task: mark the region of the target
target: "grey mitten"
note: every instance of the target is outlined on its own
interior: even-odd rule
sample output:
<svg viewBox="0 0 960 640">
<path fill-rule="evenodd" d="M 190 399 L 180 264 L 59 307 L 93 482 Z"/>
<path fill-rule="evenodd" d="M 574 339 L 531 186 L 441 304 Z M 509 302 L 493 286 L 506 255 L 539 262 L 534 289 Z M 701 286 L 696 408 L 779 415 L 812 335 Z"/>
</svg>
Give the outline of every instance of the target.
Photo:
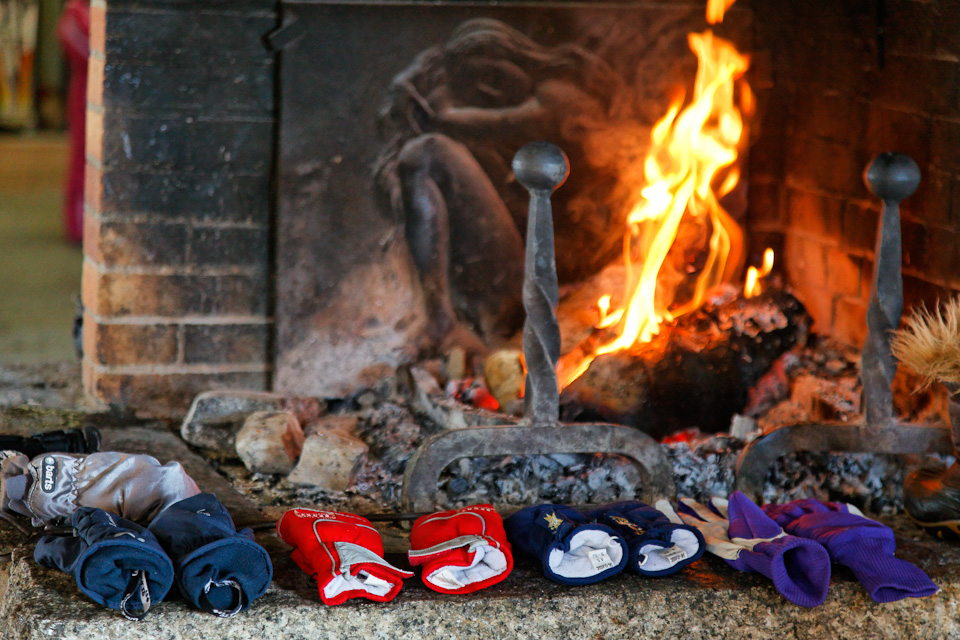
<svg viewBox="0 0 960 640">
<path fill-rule="evenodd" d="M 171 462 L 164 465 L 151 456 L 111 452 L 104 452 L 85 455 L 48 453 L 30 460 L 21 454 L 3 452 L 0 456 L 0 508 L 4 513 L 28 517 L 35 526 L 48 525 L 70 516 L 79 507 L 95 507 L 135 522 L 147 522 L 173 503 L 200 493 L 196 484 L 179 463 Z"/>
</svg>

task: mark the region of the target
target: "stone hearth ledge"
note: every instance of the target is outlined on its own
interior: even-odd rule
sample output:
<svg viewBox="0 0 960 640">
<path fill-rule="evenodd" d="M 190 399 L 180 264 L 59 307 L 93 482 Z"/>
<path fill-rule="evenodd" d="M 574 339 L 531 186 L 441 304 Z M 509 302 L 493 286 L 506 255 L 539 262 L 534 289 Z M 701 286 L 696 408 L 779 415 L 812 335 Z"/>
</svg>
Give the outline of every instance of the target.
<svg viewBox="0 0 960 640">
<path fill-rule="evenodd" d="M 463 596 L 441 595 L 425 589 L 418 577 L 407 581 L 399 596 L 391 603 L 352 602 L 331 608 L 321 603 L 314 584 L 293 564 L 283 543 L 270 533 L 257 539 L 268 548 L 275 563 L 275 579 L 269 591 L 246 612 L 230 619 L 220 619 L 172 600 L 160 604 L 137 624 L 82 598 L 71 577 L 35 564 L 30 546 L 18 546 L 0 581 L 4 591 L 0 607 L 0 625 L 4 638 L 29 640 L 122 638 L 126 640 L 215 638 L 219 640 L 354 638 L 373 639 L 530 638 L 659 638 L 666 639 L 735 638 L 739 639 L 798 638 L 862 639 L 893 638 L 960 638 L 960 546 L 933 540 L 904 520 L 892 521 L 898 533 L 898 556 L 913 561 L 930 574 L 941 590 L 936 596 L 881 605 L 870 600 L 849 571 L 837 566 L 826 604 L 810 610 L 787 603 L 763 577 L 737 573 L 715 558 L 707 558 L 674 576 L 654 580 L 623 574 L 601 584 L 583 587 L 562 586 L 547 581 L 533 564 L 521 560 L 506 582 L 479 593 Z"/>
</svg>

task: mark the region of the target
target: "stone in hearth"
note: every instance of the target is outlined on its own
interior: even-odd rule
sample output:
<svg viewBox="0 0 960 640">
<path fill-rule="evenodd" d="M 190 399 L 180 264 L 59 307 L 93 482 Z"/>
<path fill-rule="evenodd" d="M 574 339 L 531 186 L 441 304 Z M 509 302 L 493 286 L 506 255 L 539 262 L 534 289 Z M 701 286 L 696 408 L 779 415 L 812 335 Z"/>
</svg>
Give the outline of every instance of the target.
<svg viewBox="0 0 960 640">
<path fill-rule="evenodd" d="M 287 478 L 290 483 L 297 485 L 320 487 L 337 491 L 343 491 L 350 487 L 353 481 L 355 471 L 368 452 L 368 447 L 363 441 L 347 432 L 336 428 L 320 429 L 306 439 L 299 462 Z"/>
<path fill-rule="evenodd" d="M 249 414 L 259 411 L 291 411 L 303 426 L 318 419 L 326 410 L 323 402 L 314 398 L 291 397 L 278 394 L 237 390 L 205 391 L 196 397 L 181 427 L 181 435 L 189 444 L 223 456 L 232 457 L 236 455 L 235 438 Z"/>
<path fill-rule="evenodd" d="M 286 474 L 292 470 L 303 448 L 305 437 L 299 421 L 293 413 L 282 411 L 259 411 L 248 416 L 236 437 L 236 451 L 246 467 L 253 473 Z"/>
</svg>

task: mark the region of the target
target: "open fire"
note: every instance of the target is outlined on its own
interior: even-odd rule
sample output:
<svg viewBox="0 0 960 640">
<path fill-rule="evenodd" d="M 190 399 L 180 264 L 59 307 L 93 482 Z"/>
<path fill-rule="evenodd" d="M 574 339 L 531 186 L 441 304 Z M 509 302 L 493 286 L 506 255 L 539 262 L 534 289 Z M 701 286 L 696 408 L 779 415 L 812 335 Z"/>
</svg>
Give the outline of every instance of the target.
<svg viewBox="0 0 960 640">
<path fill-rule="evenodd" d="M 626 220 L 624 239 L 625 289 L 620 295 L 604 294 L 596 303 L 601 315 L 589 349 L 579 348 L 561 358 L 557 369 L 561 389 L 584 373 L 596 356 L 634 348 L 639 343 L 649 342 L 659 331 L 660 324 L 696 310 L 715 286 L 732 280 L 742 264 L 743 244 L 741 229 L 721 203 L 721 199 L 735 189 L 741 177 L 737 162 L 745 136 L 745 122 L 754 111 L 754 97 L 743 75 L 749 67 L 749 57 L 739 53 L 734 45 L 708 31 L 687 34 L 690 47 L 699 60 L 692 99 L 684 107 L 684 96 L 678 97 L 652 129 L 651 145 L 643 161 L 644 182 Z M 758 281 L 772 269 L 773 253 L 767 250 L 762 269 L 749 268 L 745 293 L 748 297 L 759 291 Z M 732 0 L 711 0 L 706 11 L 709 23 L 720 23 Z"/>
</svg>

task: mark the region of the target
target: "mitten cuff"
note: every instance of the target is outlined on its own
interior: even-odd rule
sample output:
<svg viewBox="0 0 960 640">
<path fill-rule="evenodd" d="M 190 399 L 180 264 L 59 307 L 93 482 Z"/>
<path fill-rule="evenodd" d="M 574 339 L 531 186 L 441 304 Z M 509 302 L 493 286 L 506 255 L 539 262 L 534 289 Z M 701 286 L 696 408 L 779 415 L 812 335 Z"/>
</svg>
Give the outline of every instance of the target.
<svg viewBox="0 0 960 640">
<path fill-rule="evenodd" d="M 830 579 L 830 558 L 825 548 L 815 541 L 787 535 L 770 542 L 763 542 L 755 545 L 752 551 L 744 549 L 736 561 L 729 561 L 734 567 L 755 571 L 771 579 L 776 589 L 789 601 L 800 606 L 809 607 L 818 606 L 825 601 Z"/>
<path fill-rule="evenodd" d="M 607 527 L 600 525 L 587 525 L 578 527 L 567 536 L 551 545 L 543 559 L 544 570 L 548 577 L 561 582 L 572 584 L 589 584 L 597 582 L 622 571 L 628 559 L 629 551 L 623 540 Z"/>
<path fill-rule="evenodd" d="M 834 560 L 850 568 L 872 599 L 879 603 L 893 602 L 908 597 L 923 597 L 935 594 L 939 589 L 922 570 L 908 562 L 884 553 L 881 548 L 882 541 L 867 540 L 862 542 L 849 544 L 834 552 Z"/>
<path fill-rule="evenodd" d="M 246 608 L 266 591 L 272 578 L 272 564 L 266 551 L 263 547 L 245 537 L 235 536 L 218 540 L 198 548 L 184 557 L 176 560 L 177 578 L 179 589 L 194 606 L 221 617 L 230 617 Z"/>
<path fill-rule="evenodd" d="M 474 592 L 500 582 L 506 578 L 512 570 L 513 562 L 511 551 L 508 545 L 502 545 L 495 540 L 486 536 L 468 535 L 452 539 L 426 549 L 408 551 L 408 555 L 412 566 L 424 565 L 423 578 L 430 588 L 439 592 L 460 594 Z"/>
<path fill-rule="evenodd" d="M 629 542 L 631 560 L 628 566 L 632 570 L 644 575 L 653 576 L 669 575 L 696 561 L 703 555 L 705 544 L 702 534 L 693 527 L 686 525 L 674 525 L 650 531 L 648 536 L 639 536 Z"/>
<path fill-rule="evenodd" d="M 348 542 L 338 541 L 333 543 L 335 557 L 339 557 L 338 570 L 331 571 L 331 575 L 325 581 L 323 576 L 317 576 L 321 597 L 326 604 L 339 604 L 353 597 L 362 597 L 377 601 L 388 601 L 394 598 L 402 586 L 402 579 L 413 576 L 413 573 L 397 568 L 375 553 L 360 545 Z M 331 553 L 327 545 L 323 543 L 322 550 L 326 553 Z"/>
</svg>

